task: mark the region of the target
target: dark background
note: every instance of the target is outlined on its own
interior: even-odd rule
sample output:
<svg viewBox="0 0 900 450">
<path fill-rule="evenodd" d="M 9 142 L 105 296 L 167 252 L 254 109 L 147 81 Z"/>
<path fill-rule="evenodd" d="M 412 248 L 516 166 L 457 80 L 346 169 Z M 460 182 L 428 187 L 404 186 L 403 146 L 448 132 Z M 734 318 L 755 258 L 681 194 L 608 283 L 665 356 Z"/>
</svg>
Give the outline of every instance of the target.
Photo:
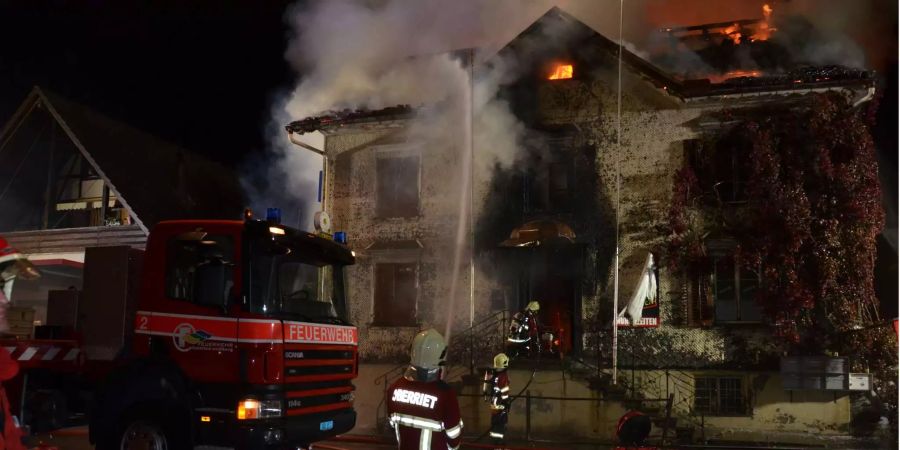
<svg viewBox="0 0 900 450">
<path fill-rule="evenodd" d="M 28 1 L 0 1 L 0 124 L 5 123 L 34 85 L 39 85 L 155 135 L 233 167 L 244 169 L 247 161 L 257 161 L 265 148 L 264 131 L 275 94 L 291 89 L 295 76 L 283 58 L 289 31 L 283 16 L 291 0 L 242 1 L 61 1 Z M 874 134 L 879 148 L 888 206 L 897 204 L 897 56 L 895 52 L 876 52 L 888 61 L 872 61 L 881 69 L 882 93 Z M 888 224 L 896 228 L 896 206 L 888 212 Z M 891 34 L 883 39 L 898 41 L 896 20 Z"/>
<path fill-rule="evenodd" d="M 0 2 L 0 124 L 5 123 L 34 85 L 39 85 L 143 130 L 232 166 L 239 166 L 247 154 L 264 149 L 263 129 L 268 117 L 272 96 L 280 89 L 290 89 L 293 76 L 284 59 L 287 31 L 283 16 L 288 0 L 266 0 L 262 1 L 149 1 L 145 2 L 115 1 L 72 2 L 56 1 Z"/>
</svg>

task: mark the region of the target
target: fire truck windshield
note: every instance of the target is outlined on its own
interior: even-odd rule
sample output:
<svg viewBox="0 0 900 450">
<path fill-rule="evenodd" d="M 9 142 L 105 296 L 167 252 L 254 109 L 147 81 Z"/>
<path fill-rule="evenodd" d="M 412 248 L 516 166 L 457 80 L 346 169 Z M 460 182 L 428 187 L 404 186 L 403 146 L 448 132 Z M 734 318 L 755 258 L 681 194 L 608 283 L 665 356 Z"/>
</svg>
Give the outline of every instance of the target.
<svg viewBox="0 0 900 450">
<path fill-rule="evenodd" d="M 346 323 L 346 317 L 344 313 L 344 266 L 317 262 L 301 257 L 295 256 L 295 252 L 272 252 L 272 247 L 251 250 L 249 273 L 250 309 L 256 312 L 290 319 L 328 323 Z"/>
</svg>

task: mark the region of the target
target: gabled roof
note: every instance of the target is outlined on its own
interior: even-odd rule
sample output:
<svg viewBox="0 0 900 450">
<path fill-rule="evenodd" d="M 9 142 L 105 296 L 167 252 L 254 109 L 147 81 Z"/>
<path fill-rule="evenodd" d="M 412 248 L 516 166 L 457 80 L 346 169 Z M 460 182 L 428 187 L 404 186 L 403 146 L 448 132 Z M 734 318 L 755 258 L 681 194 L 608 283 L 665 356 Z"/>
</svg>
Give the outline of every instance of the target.
<svg viewBox="0 0 900 450">
<path fill-rule="evenodd" d="M 36 109 L 43 107 L 52 118 L 145 232 L 154 224 L 162 220 L 184 218 L 238 218 L 243 206 L 243 198 L 238 177 L 231 169 L 219 164 L 41 88 L 35 87 L 0 133 L 0 145 L 7 141 Z"/>
<path fill-rule="evenodd" d="M 735 96 L 758 95 L 764 93 L 782 93 L 799 92 L 840 87 L 846 87 L 863 89 L 874 86 L 873 72 L 834 66 L 798 68 L 787 73 L 773 76 L 747 77 L 732 79 L 722 83 L 711 83 L 708 79 L 692 80 L 680 80 L 622 46 L 621 53 L 623 65 L 668 94 L 685 101 L 715 96 Z M 508 52 L 530 53 L 537 42 L 548 49 L 556 48 L 563 49 L 594 47 L 617 59 L 620 49 L 618 44 L 555 5 L 499 51 L 500 56 Z M 559 42 L 552 42 L 554 37 Z"/>
<path fill-rule="evenodd" d="M 554 6 L 496 52 L 483 52 L 475 58 L 475 65 L 491 64 L 492 59 L 513 53 L 525 58 L 524 65 L 540 64 L 539 57 L 551 54 L 554 49 L 564 51 L 574 48 L 598 50 L 609 58 L 617 59 L 620 51 L 623 65 L 658 89 L 660 93 L 686 102 L 712 98 L 751 98 L 763 95 L 786 95 L 839 88 L 846 88 L 864 91 L 874 88 L 874 78 L 872 72 L 833 66 L 799 68 L 778 76 L 749 77 L 730 79 L 720 83 L 711 83 L 708 79 L 692 80 L 680 80 L 624 47 L 620 48 L 618 43 L 608 38 L 558 7 Z M 345 126 L 410 119 L 415 115 L 415 109 L 406 104 L 375 110 L 364 109 L 326 112 L 319 116 L 305 118 L 292 122 L 285 127 L 288 132 L 305 133 L 316 131 L 336 131 Z M 863 94 L 861 98 L 868 99 L 867 94 Z"/>
</svg>

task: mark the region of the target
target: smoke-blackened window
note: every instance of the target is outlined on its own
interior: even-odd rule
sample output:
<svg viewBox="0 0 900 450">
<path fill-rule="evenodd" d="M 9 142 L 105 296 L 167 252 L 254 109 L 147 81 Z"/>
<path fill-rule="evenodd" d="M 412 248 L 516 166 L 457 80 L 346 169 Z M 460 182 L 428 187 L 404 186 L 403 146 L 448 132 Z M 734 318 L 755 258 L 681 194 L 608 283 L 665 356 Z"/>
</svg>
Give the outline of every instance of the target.
<svg viewBox="0 0 900 450">
<path fill-rule="evenodd" d="M 414 155 L 404 156 L 381 156 L 377 159 L 376 172 L 377 183 L 376 202 L 376 215 L 381 218 L 400 217 L 413 217 L 418 215 L 419 201 L 419 157 Z"/>
</svg>

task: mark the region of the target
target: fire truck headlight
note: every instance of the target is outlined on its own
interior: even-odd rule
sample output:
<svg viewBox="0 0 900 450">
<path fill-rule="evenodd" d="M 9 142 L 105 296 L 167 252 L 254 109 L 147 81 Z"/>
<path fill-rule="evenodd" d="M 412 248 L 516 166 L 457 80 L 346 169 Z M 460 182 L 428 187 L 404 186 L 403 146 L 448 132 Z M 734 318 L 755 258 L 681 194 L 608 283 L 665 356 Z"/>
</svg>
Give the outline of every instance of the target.
<svg viewBox="0 0 900 450">
<path fill-rule="evenodd" d="M 280 400 L 267 400 L 245 399 L 238 402 L 237 411 L 237 420 L 244 420 L 282 417 L 282 406 Z"/>
</svg>

